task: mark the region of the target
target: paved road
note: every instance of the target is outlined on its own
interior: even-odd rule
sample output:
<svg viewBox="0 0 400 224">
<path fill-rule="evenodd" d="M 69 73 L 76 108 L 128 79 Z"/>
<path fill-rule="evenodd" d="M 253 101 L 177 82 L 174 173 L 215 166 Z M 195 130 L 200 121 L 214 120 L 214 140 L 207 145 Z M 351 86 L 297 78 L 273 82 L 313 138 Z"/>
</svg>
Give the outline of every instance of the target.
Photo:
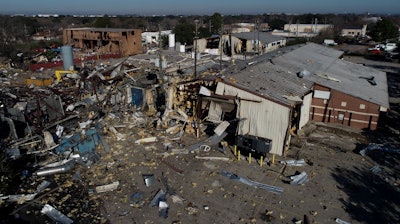
<svg viewBox="0 0 400 224">
<path fill-rule="evenodd" d="M 365 64 L 363 65 L 368 66 L 376 68 L 381 70 L 387 72 L 397 73 L 400 74 L 400 63 L 390 62 L 383 61 L 371 60 L 365 58 L 361 56 L 344 56 L 343 59 L 354 63 Z"/>
</svg>

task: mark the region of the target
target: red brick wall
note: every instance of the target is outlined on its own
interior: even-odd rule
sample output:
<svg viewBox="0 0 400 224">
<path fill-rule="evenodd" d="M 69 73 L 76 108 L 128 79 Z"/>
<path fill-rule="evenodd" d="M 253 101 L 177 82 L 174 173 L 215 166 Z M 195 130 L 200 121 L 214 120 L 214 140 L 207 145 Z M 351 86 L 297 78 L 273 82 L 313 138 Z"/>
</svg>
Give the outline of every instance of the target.
<svg viewBox="0 0 400 224">
<path fill-rule="evenodd" d="M 312 100 L 312 105 L 310 111 L 310 118 L 315 121 L 331 123 L 340 123 L 346 126 L 363 129 L 365 128 L 369 128 L 372 130 L 376 129 L 379 118 L 380 111 L 379 113 L 380 106 L 352 96 L 341 92 L 336 90 L 331 90 L 325 87 L 318 85 L 314 85 L 314 90 L 330 91 L 330 98 L 325 104 L 324 99 L 314 98 Z M 344 117 L 341 121 L 339 118 L 341 113 Z M 361 104 L 365 105 L 364 109 L 359 108 Z M 346 106 L 342 105 L 342 101 L 346 103 Z"/>
<path fill-rule="evenodd" d="M 119 53 L 124 57 L 142 53 L 142 42 L 141 35 L 142 31 L 139 29 L 124 29 L 118 32 L 110 30 L 111 31 L 107 31 L 92 29 L 65 29 L 63 32 L 63 44 L 68 45 L 72 44 L 74 48 L 86 48 L 104 53 Z M 98 42 L 101 46 L 97 46 Z"/>
</svg>

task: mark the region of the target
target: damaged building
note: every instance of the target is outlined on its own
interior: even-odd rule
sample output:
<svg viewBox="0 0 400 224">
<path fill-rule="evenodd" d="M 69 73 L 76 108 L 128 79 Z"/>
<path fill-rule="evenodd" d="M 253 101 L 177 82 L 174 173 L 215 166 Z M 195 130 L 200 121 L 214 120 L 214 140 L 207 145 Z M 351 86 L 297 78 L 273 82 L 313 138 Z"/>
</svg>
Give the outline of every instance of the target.
<svg viewBox="0 0 400 224">
<path fill-rule="evenodd" d="M 214 36 L 197 40 L 197 48 L 199 52 L 203 53 L 207 53 L 217 55 L 221 53 L 226 56 L 243 60 L 247 59 L 243 55 L 250 56 L 264 54 L 271 51 L 275 50 L 286 45 L 286 38 L 275 36 L 265 32 L 260 32 L 255 31 L 251 32 L 234 33 L 227 35 L 218 36 Z"/>
<path fill-rule="evenodd" d="M 47 217 L 39 216 L 38 205 L 44 206 L 40 212 L 61 223 L 90 222 L 98 219 L 107 224 L 107 218 L 119 224 L 123 217 L 140 217 L 140 223 L 160 217 L 168 218 L 168 208 L 176 210 L 170 216 L 180 218 L 182 214 L 202 214 L 196 206 L 203 207 L 204 213 L 215 206 L 208 207 L 212 192 L 222 188 L 216 169 L 224 168 L 242 172 L 247 165 L 251 175 L 260 177 L 263 182 L 269 178 L 264 169 L 257 169 L 262 175 L 253 175 L 254 166 L 237 162 L 242 152 L 249 164 L 253 157 L 260 166 L 267 161 L 273 163 L 275 156 L 285 157 L 290 147 L 290 142 L 311 120 L 335 123 L 349 127 L 376 129 L 380 117 L 389 107 L 385 73 L 340 59 L 343 52 L 312 43 L 281 48 L 280 38 L 254 41 L 256 33 L 228 35 L 218 38 L 198 41 L 198 50 L 204 53 L 211 41 L 213 46 L 235 51 L 231 56 L 241 53 L 243 48 L 252 48 L 259 43 L 266 47 L 260 55 L 244 60 L 223 60 L 210 53 L 194 58 L 180 52 L 159 50 L 157 54 L 126 53 L 141 44 L 140 31 L 128 34 L 121 30 L 113 34 L 114 29 L 71 29 L 65 31 L 65 35 L 73 38 L 67 41 L 83 48 L 123 51 L 128 55 L 136 54 L 122 59 L 99 61 L 67 74 L 45 84 L 29 74 L 31 81 L 16 85 L 2 83 L 1 95 L 1 146 L 7 153 L 9 161 L 23 157 L 31 157 L 33 162 L 17 171 L 24 174 L 24 186 L 0 197 L 7 204 L 18 202 L 10 214 L 28 214 L 23 209 L 28 207 L 31 218 L 42 220 Z M 283 188 L 251 181 L 249 175 L 240 176 L 221 169 L 220 174 L 233 180 L 277 194 L 283 194 Z M 224 191 L 221 197 L 230 201 L 237 194 Z M 296 185 L 304 184 L 307 179 L 306 173 L 302 172 Z M 89 214 L 90 209 L 99 208 L 103 205 L 109 206 L 104 211 Z M 235 192 L 240 186 L 229 183 L 224 186 L 233 187 L 230 192 Z M 171 201 L 182 205 L 168 207 Z M 269 47 L 279 47 L 278 51 L 270 51 Z M 86 209 L 81 209 L 82 201 L 86 202 Z M 57 213 L 57 220 L 49 210 Z M 30 188 L 39 185 L 36 191 Z"/>
<path fill-rule="evenodd" d="M 344 61 L 340 57 L 344 52 L 316 44 L 310 43 L 303 45 L 283 48 L 278 52 L 273 52 L 254 58 L 249 62 L 238 62 L 224 71 L 221 78 L 217 80 L 215 90 L 211 95 L 219 101 L 210 99 L 209 110 L 209 117 L 221 123 L 224 113 L 233 113 L 225 108 L 236 108 L 235 117 L 240 121 L 237 125 L 238 144 L 242 135 L 248 138 L 259 138 L 268 143 L 269 147 L 268 152 L 272 154 L 282 155 L 289 146 L 291 136 L 295 136 L 310 120 L 321 122 L 335 123 L 356 128 L 376 130 L 381 112 L 386 112 L 389 106 L 386 77 L 385 73 L 372 68 Z M 228 104 L 235 105 L 230 107 L 225 106 Z"/>
<path fill-rule="evenodd" d="M 374 130 L 377 128 L 381 114 L 386 112 L 389 108 L 389 100 L 388 87 L 386 73 L 376 69 L 345 61 L 340 58 L 344 52 L 316 44 L 309 43 L 305 45 L 271 60 L 275 63 L 291 71 L 304 79 L 314 82 L 313 91 L 312 104 L 310 110 L 310 117 L 312 120 L 330 123 L 336 123 L 356 128 Z"/>
<path fill-rule="evenodd" d="M 142 53 L 142 31 L 139 29 L 131 29 L 109 28 L 71 28 L 63 30 L 63 41 L 64 45 L 70 45 L 75 48 L 79 48 L 88 51 L 92 51 L 102 53 L 118 53 L 124 57 Z"/>
<path fill-rule="evenodd" d="M 259 32 L 253 31 L 255 32 L 245 32 L 233 34 L 232 35 L 238 38 L 242 41 L 243 50 L 241 51 L 248 53 L 264 54 L 271 51 L 275 50 L 286 45 L 286 38 L 271 35 L 271 34 L 263 32 Z"/>
</svg>

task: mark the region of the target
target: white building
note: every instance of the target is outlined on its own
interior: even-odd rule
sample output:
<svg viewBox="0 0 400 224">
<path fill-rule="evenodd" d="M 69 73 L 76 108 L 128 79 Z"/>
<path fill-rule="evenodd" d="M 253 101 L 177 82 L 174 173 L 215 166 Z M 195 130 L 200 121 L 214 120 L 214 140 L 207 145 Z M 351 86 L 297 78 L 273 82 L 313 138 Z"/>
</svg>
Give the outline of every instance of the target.
<svg viewBox="0 0 400 224">
<path fill-rule="evenodd" d="M 362 37 L 366 36 L 367 26 L 368 25 L 364 25 L 361 27 L 353 27 L 345 28 L 341 30 L 341 35 L 347 37 Z"/>
<path fill-rule="evenodd" d="M 146 45 L 151 44 L 158 44 L 159 42 L 160 34 L 161 32 L 161 36 L 167 36 L 171 34 L 172 34 L 172 30 L 164 30 L 166 31 L 156 32 L 142 32 L 142 44 Z"/>
</svg>

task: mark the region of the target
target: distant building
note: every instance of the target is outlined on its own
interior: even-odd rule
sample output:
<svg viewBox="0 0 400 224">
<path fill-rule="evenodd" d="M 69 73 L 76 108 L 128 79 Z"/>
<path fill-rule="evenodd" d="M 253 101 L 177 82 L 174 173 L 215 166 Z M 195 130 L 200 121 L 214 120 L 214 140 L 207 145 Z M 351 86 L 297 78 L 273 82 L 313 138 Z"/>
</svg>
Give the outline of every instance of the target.
<svg viewBox="0 0 400 224">
<path fill-rule="evenodd" d="M 32 40 L 39 41 L 43 40 L 44 41 L 48 41 L 56 39 L 56 37 L 55 37 L 51 34 L 49 33 L 51 32 L 43 32 L 41 33 L 36 33 L 33 35 L 31 37 Z"/>
<path fill-rule="evenodd" d="M 169 36 L 167 35 L 172 34 L 172 30 L 163 30 L 165 31 L 157 32 L 142 32 L 141 37 L 142 35 L 142 42 L 144 45 L 153 44 L 159 44 L 160 35 L 161 33 L 161 37 L 164 36 Z"/>
<path fill-rule="evenodd" d="M 366 36 L 367 25 L 363 25 L 362 27 L 353 27 L 345 28 L 341 30 L 341 35 L 347 37 L 362 37 Z"/>
<path fill-rule="evenodd" d="M 214 55 L 218 55 L 220 54 L 219 50 L 222 49 L 222 54 L 232 57 L 239 58 L 243 57 L 243 55 L 249 56 L 257 54 L 264 54 L 270 51 L 274 50 L 278 48 L 286 45 L 286 38 L 274 36 L 269 33 L 265 32 L 258 32 L 254 31 L 252 32 L 234 33 L 230 35 L 222 35 L 222 37 L 216 36 L 204 39 L 199 39 L 197 42 L 197 48 L 198 52 L 203 53 L 208 53 Z"/>
<path fill-rule="evenodd" d="M 79 48 L 87 50 L 92 50 L 96 52 L 103 53 L 118 53 L 122 56 L 128 56 L 142 53 L 142 38 L 141 33 L 143 32 L 139 29 L 130 29 L 108 28 L 73 28 L 69 29 L 65 29 L 63 32 L 63 45 L 71 45 L 76 48 Z"/>
<path fill-rule="evenodd" d="M 255 32 L 249 32 L 243 33 L 231 34 L 242 41 L 243 50 L 248 53 L 254 53 L 263 54 L 276 49 L 280 47 L 282 47 L 286 45 L 286 38 L 279 37 L 271 35 L 270 33 L 263 32 L 259 32 L 253 31 Z"/>
<path fill-rule="evenodd" d="M 285 24 L 284 26 L 284 30 L 274 30 L 272 34 L 277 36 L 294 37 L 314 37 L 316 36 L 321 32 L 325 30 L 333 29 L 333 25 L 331 24 Z"/>
<path fill-rule="evenodd" d="M 60 16 L 57 14 L 37 14 L 37 17 L 46 18 L 52 17 L 56 18 Z"/>
<path fill-rule="evenodd" d="M 324 30 L 333 28 L 333 25 L 331 24 L 285 24 L 284 26 L 284 30 L 293 33 L 298 33 L 296 32 L 303 33 L 319 33 Z"/>
<path fill-rule="evenodd" d="M 224 30 L 228 32 L 229 33 L 233 33 L 252 32 L 257 30 L 257 29 L 261 31 L 267 31 L 269 28 L 269 24 L 267 23 L 259 23 L 261 24 L 251 23 L 233 23 L 235 24 L 228 25 L 224 25 Z M 258 25 L 258 28 L 257 26 Z"/>
</svg>

